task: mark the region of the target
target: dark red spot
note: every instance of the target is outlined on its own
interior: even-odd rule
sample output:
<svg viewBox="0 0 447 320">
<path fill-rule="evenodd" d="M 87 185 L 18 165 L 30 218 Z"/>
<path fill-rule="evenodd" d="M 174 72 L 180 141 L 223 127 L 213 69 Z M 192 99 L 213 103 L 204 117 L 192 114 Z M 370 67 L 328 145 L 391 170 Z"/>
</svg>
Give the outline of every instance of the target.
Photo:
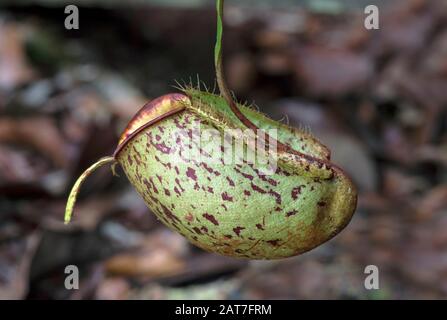
<svg viewBox="0 0 447 320">
<path fill-rule="evenodd" d="M 281 199 L 281 195 L 278 193 L 272 190 L 271 191 L 270 189 L 269 194 L 275 197 L 275 200 L 278 205 L 281 205 L 282 200 Z"/>
<path fill-rule="evenodd" d="M 181 222 L 179 218 L 175 215 L 166 207 L 162 204 L 160 204 L 165 215 L 165 216 L 174 222 Z"/>
<path fill-rule="evenodd" d="M 274 239 L 276 240 L 271 240 L 265 241 L 268 243 L 273 246 L 277 246 L 279 245 L 279 241 L 281 240 L 278 239 Z"/>
<path fill-rule="evenodd" d="M 252 167 L 255 173 L 256 173 L 261 180 L 268 183 L 273 186 L 277 186 L 277 181 L 271 178 L 267 178 L 266 175 L 261 173 L 258 169 L 254 168 L 253 168 L 253 164 L 250 164 L 250 167 Z"/>
<path fill-rule="evenodd" d="M 224 201 L 228 201 L 233 202 L 233 197 L 230 196 L 230 194 L 229 196 L 227 192 L 225 192 L 221 194 L 222 198 Z"/>
<path fill-rule="evenodd" d="M 203 217 L 212 223 L 217 226 L 218 224 L 219 226 L 219 223 L 214 216 L 207 213 L 206 213 L 202 215 Z"/>
<path fill-rule="evenodd" d="M 149 180 L 152 185 L 154 191 L 157 195 L 159 193 L 158 190 L 155 185 L 154 180 L 153 182 L 153 177 L 149 177 L 151 178 Z"/>
<path fill-rule="evenodd" d="M 202 234 L 201 230 L 197 227 L 194 227 L 193 229 L 197 234 L 201 235 Z"/>
<path fill-rule="evenodd" d="M 253 177 L 255 176 L 241 172 L 241 175 L 250 180 L 251 181 L 255 178 Z"/>
<path fill-rule="evenodd" d="M 214 170 L 205 163 L 203 161 L 201 164 L 209 173 L 213 173 Z"/>
<path fill-rule="evenodd" d="M 262 230 L 264 230 L 263 226 L 260 224 L 256 224 L 257 229 Z"/>
<path fill-rule="evenodd" d="M 134 159 L 137 164 L 137 165 L 141 165 L 141 162 L 137 156 L 138 155 L 134 155 Z"/>
<path fill-rule="evenodd" d="M 180 183 L 180 180 L 177 178 L 175 178 L 175 181 L 179 188 L 180 188 L 181 192 L 184 192 L 185 190 Z"/>
<path fill-rule="evenodd" d="M 251 182 L 251 186 L 253 190 L 259 193 L 263 194 L 267 193 L 267 192 L 258 186 L 252 183 Z"/>
<path fill-rule="evenodd" d="M 197 181 L 196 171 L 193 169 L 189 167 L 188 168 L 186 174 L 188 177 L 195 181 Z"/>
<path fill-rule="evenodd" d="M 143 180 L 142 176 L 138 171 L 138 167 L 136 168 L 137 170 L 136 175 L 137 179 L 141 184 L 142 182 L 142 178 Z"/>
<path fill-rule="evenodd" d="M 247 190 L 244 190 L 244 194 L 247 196 L 250 196 L 251 194 L 251 192 Z"/>
<path fill-rule="evenodd" d="M 152 202 L 156 204 L 157 203 L 159 203 L 159 200 L 151 195 L 149 196 L 152 201 Z"/>
<path fill-rule="evenodd" d="M 254 178 L 254 176 L 249 174 L 247 174 L 243 172 L 236 168 L 234 168 L 235 170 L 236 171 L 244 177 L 250 180 L 251 182 Z M 236 165 L 237 167 L 241 167 L 240 165 Z"/>
<path fill-rule="evenodd" d="M 297 210 L 292 210 L 294 211 L 287 212 L 286 215 L 288 217 L 296 215 L 298 212 Z"/>
<path fill-rule="evenodd" d="M 238 236 L 240 236 L 241 231 L 247 228 L 243 227 L 237 226 L 239 227 L 233 228 L 234 233 Z"/>
<path fill-rule="evenodd" d="M 159 151 L 165 154 L 170 154 L 171 152 L 171 148 L 167 146 L 164 142 L 159 143 L 155 143 L 152 139 L 151 135 L 149 133 L 149 140 L 152 146 L 156 148 Z"/>
<path fill-rule="evenodd" d="M 163 163 L 159 157 L 155 155 L 155 160 L 165 167 L 166 168 L 170 170 L 171 168 L 171 163 Z"/>
<path fill-rule="evenodd" d="M 139 151 L 135 148 L 135 146 L 132 147 L 132 148 L 135 154 L 135 158 L 137 158 L 141 159 L 141 155 Z"/>
<path fill-rule="evenodd" d="M 185 129 L 186 128 L 179 120 L 179 118 L 175 117 L 174 118 L 174 122 L 177 128 L 181 129 Z"/>
<path fill-rule="evenodd" d="M 234 187 L 235 185 L 234 181 L 229 177 L 226 177 L 227 180 L 230 186 Z"/>
<path fill-rule="evenodd" d="M 302 185 L 301 186 L 295 187 L 292 191 L 291 193 L 292 199 L 296 200 L 301 193 L 302 192 L 302 188 L 306 186 Z"/>
<path fill-rule="evenodd" d="M 327 203 L 323 201 L 320 201 L 316 204 L 318 204 L 318 206 L 322 207 L 326 206 Z"/>
<path fill-rule="evenodd" d="M 147 190 L 150 191 L 152 190 L 152 186 L 146 178 L 144 178 L 143 182 L 145 185 Z"/>
</svg>

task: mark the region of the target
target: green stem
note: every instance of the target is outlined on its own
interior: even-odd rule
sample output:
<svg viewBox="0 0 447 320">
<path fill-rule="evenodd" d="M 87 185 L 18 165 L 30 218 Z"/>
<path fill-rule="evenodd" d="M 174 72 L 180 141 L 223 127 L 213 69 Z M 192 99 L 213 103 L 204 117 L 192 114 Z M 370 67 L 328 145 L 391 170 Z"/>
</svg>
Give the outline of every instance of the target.
<svg viewBox="0 0 447 320">
<path fill-rule="evenodd" d="M 224 0 L 217 0 L 216 5 L 217 3 L 217 33 L 215 49 L 215 63 L 216 69 L 218 74 L 221 73 L 222 61 L 222 48 L 223 32 L 223 28 L 224 6 Z"/>
<path fill-rule="evenodd" d="M 224 0 L 216 0 L 217 7 L 217 33 L 215 49 L 215 64 L 217 83 L 221 94 L 227 102 L 229 106 L 233 112 L 240 120 L 245 125 L 249 128 L 255 131 L 259 128 L 251 122 L 240 110 L 233 98 L 231 93 L 227 86 L 224 74 L 223 67 L 222 57 L 223 37 L 223 30 L 224 8 Z"/>
<path fill-rule="evenodd" d="M 224 8 L 224 0 L 216 0 L 217 18 L 217 32 L 215 50 L 215 60 L 216 76 L 218 85 L 220 92 L 230 105 L 233 103 L 233 100 L 230 92 L 226 84 L 223 69 L 222 55 L 223 37 L 223 30 Z"/>
<path fill-rule="evenodd" d="M 217 33 L 215 49 L 215 64 L 217 83 L 221 94 L 227 102 L 231 110 L 244 125 L 255 132 L 260 129 L 250 120 L 242 113 L 237 104 L 234 100 L 231 93 L 227 86 L 223 70 L 222 54 L 223 40 L 223 30 L 224 8 L 224 0 L 216 0 L 217 16 Z M 278 151 L 283 152 L 290 151 L 291 148 L 272 138 L 265 132 L 266 141 L 275 142 L 278 148 Z"/>
</svg>

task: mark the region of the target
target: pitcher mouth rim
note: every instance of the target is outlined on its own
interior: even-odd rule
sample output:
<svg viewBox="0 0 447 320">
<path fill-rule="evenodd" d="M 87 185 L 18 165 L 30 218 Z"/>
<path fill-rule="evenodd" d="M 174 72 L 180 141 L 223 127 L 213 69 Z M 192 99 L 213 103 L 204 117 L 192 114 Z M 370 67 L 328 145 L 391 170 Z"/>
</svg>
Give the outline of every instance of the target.
<svg viewBox="0 0 447 320">
<path fill-rule="evenodd" d="M 132 130 L 130 134 L 126 135 L 127 131 L 130 131 L 131 125 L 135 122 L 141 117 L 153 110 L 161 103 L 166 99 L 172 99 L 172 101 L 179 102 L 183 99 L 189 99 L 187 96 L 179 93 L 174 93 L 162 96 L 147 103 L 141 108 L 129 122 L 128 125 L 121 135 L 119 141 L 118 145 L 113 154 L 113 156 L 116 160 L 120 153 L 129 142 L 142 131 L 160 121 L 174 114 L 178 113 L 182 111 L 186 108 L 183 104 L 179 103 L 179 105 L 168 111 L 148 121 L 140 126 L 136 129 Z"/>
</svg>

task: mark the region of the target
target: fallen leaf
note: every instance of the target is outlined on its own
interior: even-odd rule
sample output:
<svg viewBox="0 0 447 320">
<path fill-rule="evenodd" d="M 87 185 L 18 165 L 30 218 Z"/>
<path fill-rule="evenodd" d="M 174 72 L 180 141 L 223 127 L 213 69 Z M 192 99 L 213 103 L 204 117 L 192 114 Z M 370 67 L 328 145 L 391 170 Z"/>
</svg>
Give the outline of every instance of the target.
<svg viewBox="0 0 447 320">
<path fill-rule="evenodd" d="M 10 271 L 10 273 L 6 279 L 0 278 L 0 300 L 9 300 L 24 299 L 28 291 L 29 281 L 29 276 L 31 264 L 33 258 L 40 241 L 40 237 L 39 233 L 33 233 L 19 241 L 24 242 L 23 247 L 20 254 L 16 254 L 15 258 L 13 262 L 14 266 Z M 1 252 L 1 251 L 9 249 L 5 246 L 12 246 L 16 244 L 10 243 L 8 244 L 1 244 L 0 251 L 0 255 L 3 255 L 7 253 Z M 8 267 L 2 264 L 1 268 L 6 268 Z M 7 262 L 2 259 L 3 263 Z"/>
<path fill-rule="evenodd" d="M 295 60 L 295 71 L 298 81 L 303 84 L 309 93 L 316 96 L 324 96 L 337 97 L 342 96 L 365 87 L 372 78 L 374 74 L 373 65 L 371 59 L 364 55 L 354 53 L 347 50 L 313 46 L 307 46 L 298 49 Z"/>
<path fill-rule="evenodd" d="M 35 149 L 43 155 L 47 157 L 58 167 L 66 167 L 68 163 L 67 150 L 64 139 L 62 138 L 54 120 L 50 118 L 44 117 L 25 118 L 21 119 L 3 117 L 0 120 L 0 143 L 10 143 L 29 146 Z"/>
<path fill-rule="evenodd" d="M 31 80 L 33 76 L 33 72 L 27 63 L 24 51 L 24 39 L 19 29 L 19 25 L 0 22 L 0 89 L 11 90 L 18 86 Z"/>
</svg>

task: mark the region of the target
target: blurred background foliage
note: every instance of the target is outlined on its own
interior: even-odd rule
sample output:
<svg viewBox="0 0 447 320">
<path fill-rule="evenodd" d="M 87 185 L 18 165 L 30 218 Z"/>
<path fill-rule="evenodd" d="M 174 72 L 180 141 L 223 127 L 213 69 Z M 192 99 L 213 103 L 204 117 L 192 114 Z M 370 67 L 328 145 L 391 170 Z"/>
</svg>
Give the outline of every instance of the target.
<svg viewBox="0 0 447 320">
<path fill-rule="evenodd" d="M 4 1 L 0 2 L 0 299 L 123 299 L 198 298 L 372 299 L 445 298 L 447 293 L 447 169 L 447 8 L 444 0 L 378 1 L 328 0 L 308 1 L 229 1 L 226 14 L 225 66 L 230 86 L 241 101 L 248 101 L 273 117 L 296 126 L 305 126 L 333 150 L 333 160 L 347 170 L 361 191 L 358 210 L 351 224 L 332 241 L 304 255 L 280 261 L 252 261 L 236 260 L 202 252 L 162 226 L 149 211 L 125 178 L 113 178 L 109 170 L 102 170 L 87 181 L 76 209 L 75 222 L 67 227 L 62 224 L 66 196 L 74 180 L 89 164 L 113 151 L 120 133 L 134 113 L 148 100 L 173 91 L 174 80 L 196 81 L 197 75 L 212 88 L 214 83 L 213 56 L 215 17 L 213 1 L 110 1 L 100 0 L 68 1 L 80 7 L 80 30 L 64 30 L 64 2 L 54 0 Z M 81 273 L 81 290 L 69 291 L 64 288 L 64 267 L 70 263 L 79 266 Z M 377 4 L 380 9 L 380 30 L 368 31 L 363 27 L 365 4 Z M 381 270 L 380 291 L 367 291 L 364 287 L 364 268 L 371 263 Z"/>
</svg>

